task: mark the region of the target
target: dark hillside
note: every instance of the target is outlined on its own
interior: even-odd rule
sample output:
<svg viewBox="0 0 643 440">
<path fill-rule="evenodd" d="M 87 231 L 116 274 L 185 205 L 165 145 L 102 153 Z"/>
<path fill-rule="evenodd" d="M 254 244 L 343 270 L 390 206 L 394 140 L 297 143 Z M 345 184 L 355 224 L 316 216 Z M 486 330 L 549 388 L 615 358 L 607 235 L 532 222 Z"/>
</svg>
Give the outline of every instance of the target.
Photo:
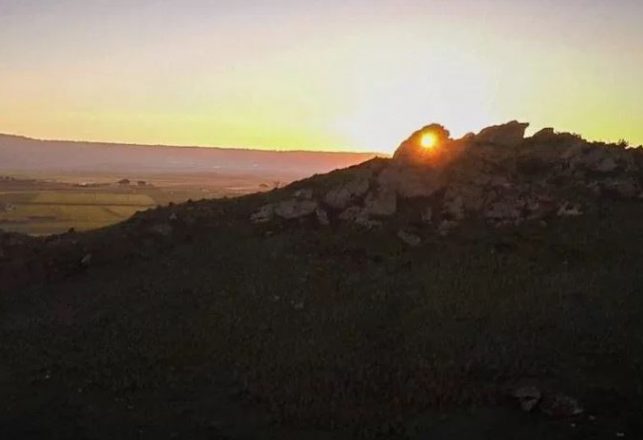
<svg viewBox="0 0 643 440">
<path fill-rule="evenodd" d="M 451 438 L 636 438 L 643 435 L 643 320 L 643 243 L 640 151 L 593 144 L 559 134 L 523 139 L 519 126 L 509 125 L 459 140 L 448 140 L 432 153 L 417 149 L 413 136 L 403 144 L 395 160 L 377 159 L 348 169 L 300 181 L 280 190 L 228 200 L 207 200 L 149 210 L 120 225 L 92 232 L 40 238 L 0 234 L 0 387 L 0 432 L 11 438 Z"/>
</svg>

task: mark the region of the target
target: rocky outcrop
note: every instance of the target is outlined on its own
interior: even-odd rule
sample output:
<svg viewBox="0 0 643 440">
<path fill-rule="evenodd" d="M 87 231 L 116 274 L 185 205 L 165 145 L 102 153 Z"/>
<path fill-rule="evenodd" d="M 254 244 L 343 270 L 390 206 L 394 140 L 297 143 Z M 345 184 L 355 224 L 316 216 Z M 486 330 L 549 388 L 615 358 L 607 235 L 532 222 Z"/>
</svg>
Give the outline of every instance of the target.
<svg viewBox="0 0 643 440">
<path fill-rule="evenodd" d="M 583 144 L 577 144 L 569 149 L 563 154 L 563 158 L 568 160 L 570 167 L 576 171 L 603 174 L 608 174 L 617 172 L 624 173 L 635 171 L 639 168 L 635 161 L 634 155 L 630 153 L 626 150 L 617 146 L 596 146 L 585 143 Z"/>
<path fill-rule="evenodd" d="M 404 230 L 400 230 L 397 234 L 398 237 L 401 241 L 410 246 L 415 247 L 420 245 L 422 241 L 420 237 L 415 234 L 412 233 Z"/>
<path fill-rule="evenodd" d="M 512 121 L 505 124 L 488 127 L 484 129 L 474 137 L 476 143 L 497 145 L 509 147 L 519 145 L 524 140 L 525 132 L 529 125 L 528 123 L 521 123 L 517 121 Z"/>
<path fill-rule="evenodd" d="M 298 190 L 294 193 L 294 197 L 297 199 L 304 200 L 308 200 L 312 199 L 313 195 L 313 190 L 309 188 L 305 188 L 303 189 Z"/>
<path fill-rule="evenodd" d="M 305 217 L 317 212 L 318 208 L 318 202 L 311 200 L 290 199 L 282 202 L 263 206 L 259 210 L 252 214 L 251 219 L 254 223 L 264 223 L 270 221 L 276 217 L 287 220 L 297 219 L 303 217 Z"/>
<path fill-rule="evenodd" d="M 377 179 L 380 188 L 394 192 L 401 198 L 430 197 L 443 188 L 439 174 L 432 169 L 406 165 L 394 162 L 380 173 Z"/>
<path fill-rule="evenodd" d="M 314 214 L 318 207 L 318 203 L 316 201 L 308 200 L 294 200 L 288 200 L 280 203 L 275 206 L 274 211 L 275 215 L 284 219 L 295 219 Z"/>
<path fill-rule="evenodd" d="M 444 199 L 442 212 L 444 217 L 448 220 L 459 222 L 465 218 L 465 210 L 464 201 L 461 195 L 456 192 L 450 192 L 448 191 Z"/>
<path fill-rule="evenodd" d="M 528 124 L 513 121 L 506 124 L 486 128 L 476 135 L 469 134 L 460 139 L 452 140 L 447 130 L 439 124 L 431 124 L 417 131 L 401 144 L 392 159 L 373 161 L 342 171 L 332 177 L 334 184 L 321 188 L 299 189 L 287 200 L 264 206 L 252 215 L 252 221 L 259 223 L 278 219 L 289 220 L 315 215 L 319 224 L 349 223 L 368 228 L 380 227 L 390 222 L 398 227 L 401 217 L 406 222 L 423 225 L 428 233 L 448 234 L 469 218 L 497 227 L 518 225 L 532 220 L 542 225 L 550 218 L 579 216 L 588 211 L 587 205 L 592 198 L 605 197 L 639 200 L 643 192 L 643 152 L 622 146 L 588 142 L 575 134 L 555 132 L 552 128 L 543 129 L 530 138 L 524 136 Z M 427 131 L 438 141 L 429 153 L 420 143 Z M 409 245 L 417 241 L 406 234 L 406 229 L 399 229 L 398 237 Z"/>
<path fill-rule="evenodd" d="M 327 212 L 323 209 L 321 208 L 317 208 L 315 212 L 318 223 L 323 226 L 327 226 L 331 223 L 330 222 Z"/>
<path fill-rule="evenodd" d="M 325 197 L 324 200 L 326 204 L 335 209 L 344 209 L 365 195 L 369 189 L 369 182 L 368 178 L 360 176 L 353 179 L 344 184 L 338 186 L 328 192 Z"/>
<path fill-rule="evenodd" d="M 569 202 L 564 202 L 557 211 L 557 215 L 563 217 L 574 217 L 582 215 L 582 209 L 580 205 Z"/>
<path fill-rule="evenodd" d="M 578 416 L 585 411 L 578 400 L 565 394 L 559 392 L 543 391 L 538 387 L 533 385 L 527 385 L 515 389 L 511 394 L 514 399 L 518 402 L 522 410 L 526 412 L 530 412 L 537 409 L 541 412 L 553 418 L 569 418 Z"/>
<path fill-rule="evenodd" d="M 428 133 L 434 138 L 436 145 L 444 145 L 448 143 L 450 139 L 450 133 L 442 125 L 434 123 L 426 126 L 415 132 L 399 146 L 394 155 L 394 160 L 403 163 L 426 163 L 432 157 L 431 150 L 428 150 L 423 146 L 422 137 Z"/>
<path fill-rule="evenodd" d="M 369 215 L 364 208 L 357 206 L 351 206 L 338 215 L 339 220 L 351 222 L 368 229 L 372 229 L 381 226 L 381 221 L 372 219 Z"/>
<path fill-rule="evenodd" d="M 250 216 L 250 220 L 254 223 L 265 223 L 271 221 L 274 217 L 274 205 L 270 204 L 271 205 L 265 205 L 255 212 Z"/>
<path fill-rule="evenodd" d="M 542 398 L 542 394 L 539 388 L 532 386 L 525 386 L 515 389 L 512 395 L 518 402 L 522 410 L 526 412 L 530 412 L 536 408 L 540 402 Z"/>
<path fill-rule="evenodd" d="M 539 142 L 548 143 L 556 140 L 557 136 L 554 128 L 546 127 L 535 133 L 532 137 L 533 140 Z"/>
<path fill-rule="evenodd" d="M 391 216 L 395 214 L 397 209 L 397 194 L 392 188 L 383 187 L 369 193 L 366 198 L 364 204 L 364 209 L 367 215 L 378 216 Z"/>
</svg>

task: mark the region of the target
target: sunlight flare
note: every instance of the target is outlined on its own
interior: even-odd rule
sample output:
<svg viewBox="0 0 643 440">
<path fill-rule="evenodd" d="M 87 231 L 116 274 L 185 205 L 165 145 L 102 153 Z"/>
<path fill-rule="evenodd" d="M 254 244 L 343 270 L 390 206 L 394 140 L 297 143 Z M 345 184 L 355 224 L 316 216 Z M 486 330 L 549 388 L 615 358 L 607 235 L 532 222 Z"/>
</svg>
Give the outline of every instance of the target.
<svg viewBox="0 0 643 440">
<path fill-rule="evenodd" d="M 438 142 L 438 139 L 436 134 L 432 132 L 427 132 L 422 134 L 420 141 L 420 145 L 425 149 L 432 149 L 436 147 Z"/>
</svg>

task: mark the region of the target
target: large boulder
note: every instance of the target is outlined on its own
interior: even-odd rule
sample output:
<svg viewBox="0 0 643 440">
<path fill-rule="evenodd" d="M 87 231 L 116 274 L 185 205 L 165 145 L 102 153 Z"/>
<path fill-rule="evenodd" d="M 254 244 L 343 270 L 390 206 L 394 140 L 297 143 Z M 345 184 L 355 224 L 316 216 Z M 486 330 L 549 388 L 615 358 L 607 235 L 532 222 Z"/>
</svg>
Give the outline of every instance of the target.
<svg viewBox="0 0 643 440">
<path fill-rule="evenodd" d="M 318 202 L 311 200 L 304 200 L 292 199 L 277 204 L 274 208 L 274 212 L 277 216 L 287 220 L 301 218 L 315 213 L 318 207 Z"/>
<path fill-rule="evenodd" d="M 274 217 L 274 207 L 274 204 L 264 205 L 256 211 L 250 216 L 250 220 L 254 223 L 265 223 L 271 221 Z"/>
<path fill-rule="evenodd" d="M 264 223 L 272 220 L 277 217 L 287 220 L 295 219 L 308 216 L 316 212 L 319 206 L 317 202 L 313 200 L 290 199 L 277 203 L 265 205 L 253 213 L 250 218 L 253 223 Z"/>
<path fill-rule="evenodd" d="M 536 408 L 540 402 L 542 398 L 542 393 L 538 387 L 532 386 L 523 386 L 513 391 L 512 395 L 519 403 L 522 410 L 526 412 L 529 412 Z"/>
<path fill-rule="evenodd" d="M 422 146 L 422 138 L 427 134 L 433 136 L 437 145 L 442 145 L 446 143 L 450 140 L 450 135 L 449 131 L 439 124 L 434 123 L 426 126 L 415 132 L 399 146 L 394 155 L 394 160 L 399 162 L 416 163 L 423 163 L 430 159 L 432 154 L 431 150 Z"/>
<path fill-rule="evenodd" d="M 527 123 L 521 123 L 517 121 L 512 121 L 505 124 L 487 127 L 477 134 L 474 139 L 476 143 L 500 145 L 509 147 L 519 145 L 524 140 L 526 128 L 530 125 Z"/>
<path fill-rule="evenodd" d="M 323 226 L 327 226 L 331 223 L 330 222 L 327 212 L 324 209 L 318 208 L 315 212 L 318 223 Z"/>
<path fill-rule="evenodd" d="M 476 184 L 475 181 L 458 184 L 450 185 L 448 190 L 445 195 L 445 203 L 450 202 L 461 206 L 460 211 L 465 210 L 475 212 L 480 211 L 485 201 L 486 196 L 488 196 L 489 191 L 485 191 L 485 189 L 482 185 Z"/>
<path fill-rule="evenodd" d="M 324 199 L 325 203 L 331 207 L 340 210 L 346 208 L 357 200 L 363 197 L 368 191 L 370 186 L 369 179 L 366 177 L 360 176 L 334 188 L 327 193 Z"/>
<path fill-rule="evenodd" d="M 420 245 L 422 243 L 422 239 L 418 236 L 417 235 L 407 231 L 403 230 L 399 230 L 397 234 L 398 238 L 402 241 L 408 245 L 412 247 L 416 247 Z"/>
<path fill-rule="evenodd" d="M 350 206 L 339 215 L 339 219 L 343 221 L 350 222 L 354 223 L 362 227 L 369 229 L 373 229 L 378 227 L 382 224 L 380 221 L 371 219 L 365 209 L 361 207 L 357 206 Z"/>
<path fill-rule="evenodd" d="M 583 215 L 582 207 L 577 203 L 573 203 L 568 201 L 561 204 L 556 214 L 561 217 L 575 217 Z"/>
<path fill-rule="evenodd" d="M 458 222 L 465 218 L 465 212 L 464 201 L 462 197 L 458 194 L 448 194 L 444 201 L 442 209 L 443 215 L 449 220 Z"/>
<path fill-rule="evenodd" d="M 402 198 L 429 197 L 444 187 L 439 174 L 433 170 L 415 166 L 400 164 L 393 164 L 380 173 L 378 177 L 378 182 L 380 186 L 380 190 L 394 192 Z"/>
<path fill-rule="evenodd" d="M 557 135 L 554 129 L 555 128 L 547 127 L 542 129 L 537 132 L 532 136 L 532 140 L 540 142 L 549 142 L 553 141 L 557 139 Z"/>
<path fill-rule="evenodd" d="M 364 203 L 364 210 L 368 215 L 381 216 L 390 216 L 395 214 L 397 210 L 397 196 L 395 191 L 389 188 L 381 188 L 376 191 L 370 192 L 367 196 Z"/>
<path fill-rule="evenodd" d="M 300 189 L 294 192 L 294 198 L 302 200 L 309 200 L 313 198 L 313 193 L 312 189 L 308 188 L 304 188 L 306 189 Z"/>
</svg>

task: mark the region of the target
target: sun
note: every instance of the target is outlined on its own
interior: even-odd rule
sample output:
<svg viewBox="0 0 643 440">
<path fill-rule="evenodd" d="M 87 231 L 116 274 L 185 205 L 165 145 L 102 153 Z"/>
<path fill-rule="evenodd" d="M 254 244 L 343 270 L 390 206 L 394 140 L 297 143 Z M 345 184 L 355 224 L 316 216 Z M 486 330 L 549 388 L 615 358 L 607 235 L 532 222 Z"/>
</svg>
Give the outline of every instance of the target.
<svg viewBox="0 0 643 440">
<path fill-rule="evenodd" d="M 437 135 L 434 133 L 430 132 L 426 132 L 421 135 L 420 142 L 420 146 L 425 149 L 432 149 L 437 146 L 438 140 Z"/>
</svg>

